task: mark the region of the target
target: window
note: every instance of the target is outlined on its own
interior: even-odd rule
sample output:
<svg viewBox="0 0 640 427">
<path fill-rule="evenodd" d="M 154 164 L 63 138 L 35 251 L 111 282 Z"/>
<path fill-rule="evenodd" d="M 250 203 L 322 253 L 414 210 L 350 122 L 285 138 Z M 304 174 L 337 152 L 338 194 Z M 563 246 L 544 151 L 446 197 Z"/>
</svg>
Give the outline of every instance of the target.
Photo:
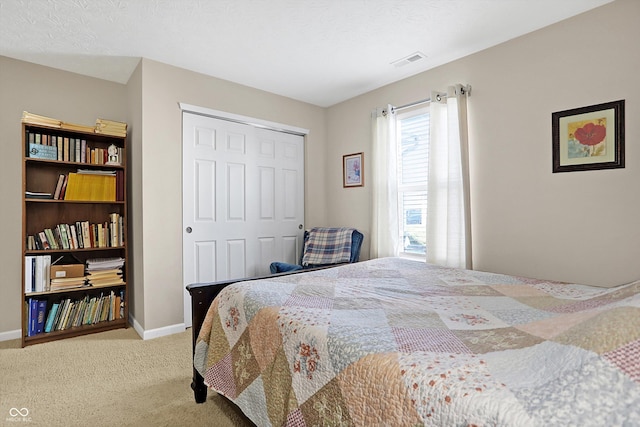
<svg viewBox="0 0 640 427">
<path fill-rule="evenodd" d="M 426 255 L 426 224 L 427 190 L 429 143 L 429 113 L 428 108 L 420 108 L 404 113 L 400 113 L 397 117 L 398 201 L 399 235 L 403 254 Z"/>
</svg>

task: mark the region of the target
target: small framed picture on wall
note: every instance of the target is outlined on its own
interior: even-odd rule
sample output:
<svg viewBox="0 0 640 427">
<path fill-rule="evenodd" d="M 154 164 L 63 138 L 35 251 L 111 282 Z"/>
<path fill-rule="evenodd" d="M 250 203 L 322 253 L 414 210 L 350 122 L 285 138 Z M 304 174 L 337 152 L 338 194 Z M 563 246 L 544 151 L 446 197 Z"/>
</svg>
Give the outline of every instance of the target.
<svg viewBox="0 0 640 427">
<path fill-rule="evenodd" d="M 553 172 L 565 172 L 604 169 L 619 168 L 625 168 L 625 137 L 624 100 L 611 102 L 552 113 Z"/>
<path fill-rule="evenodd" d="M 343 158 L 343 187 L 360 187 L 364 185 L 364 175 L 363 152 L 344 155 Z"/>
</svg>

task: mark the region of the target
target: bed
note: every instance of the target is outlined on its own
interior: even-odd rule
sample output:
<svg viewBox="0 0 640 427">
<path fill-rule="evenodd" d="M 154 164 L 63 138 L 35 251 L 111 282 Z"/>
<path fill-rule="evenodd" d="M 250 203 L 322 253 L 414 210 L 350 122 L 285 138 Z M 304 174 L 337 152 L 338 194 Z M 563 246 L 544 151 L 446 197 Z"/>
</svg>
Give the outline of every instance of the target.
<svg viewBox="0 0 640 427">
<path fill-rule="evenodd" d="M 365 426 L 640 426 L 640 281 L 612 288 L 601 288 L 436 266 L 400 258 L 383 258 L 337 267 L 261 279 L 190 286 L 194 311 L 194 389 L 197 401 L 205 401 L 207 386 L 233 402 L 258 426 L 358 425 Z"/>
</svg>

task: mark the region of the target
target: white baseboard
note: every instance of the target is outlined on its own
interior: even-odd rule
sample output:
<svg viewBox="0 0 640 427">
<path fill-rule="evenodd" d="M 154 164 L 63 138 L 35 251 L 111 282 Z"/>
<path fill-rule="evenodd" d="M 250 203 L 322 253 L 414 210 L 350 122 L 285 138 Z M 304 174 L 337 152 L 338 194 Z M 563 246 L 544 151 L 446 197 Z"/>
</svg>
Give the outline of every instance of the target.
<svg viewBox="0 0 640 427">
<path fill-rule="evenodd" d="M 177 324 L 155 329 L 145 330 L 142 327 L 130 313 L 129 318 L 130 323 L 136 331 L 140 337 L 144 340 L 152 339 L 174 334 L 184 332 L 186 328 L 184 323 Z"/>
<path fill-rule="evenodd" d="M 134 317 L 129 315 L 130 323 L 138 334 L 143 340 L 146 340 L 183 332 L 185 331 L 186 327 L 184 323 L 177 324 L 150 330 L 144 330 Z M 10 331 L 0 332 L 0 342 L 21 338 L 21 329 Z"/>
<path fill-rule="evenodd" d="M 6 341 L 16 339 L 20 339 L 21 337 L 21 330 L 17 330 L 2 332 L 0 332 L 0 341 Z"/>
</svg>

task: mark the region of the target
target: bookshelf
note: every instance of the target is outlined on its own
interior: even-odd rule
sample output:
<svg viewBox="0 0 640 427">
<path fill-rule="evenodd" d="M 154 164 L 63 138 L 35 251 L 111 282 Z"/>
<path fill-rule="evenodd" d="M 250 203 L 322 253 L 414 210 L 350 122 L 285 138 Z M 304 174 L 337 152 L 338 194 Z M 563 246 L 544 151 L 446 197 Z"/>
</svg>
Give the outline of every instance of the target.
<svg viewBox="0 0 640 427">
<path fill-rule="evenodd" d="M 24 118 L 22 124 L 23 163 L 22 274 L 22 347 L 26 346 L 128 326 L 129 276 L 130 267 L 127 243 L 127 196 L 126 127 L 113 131 L 100 128 L 100 118 L 95 128 L 68 124 L 54 120 L 32 123 Z"/>
</svg>

